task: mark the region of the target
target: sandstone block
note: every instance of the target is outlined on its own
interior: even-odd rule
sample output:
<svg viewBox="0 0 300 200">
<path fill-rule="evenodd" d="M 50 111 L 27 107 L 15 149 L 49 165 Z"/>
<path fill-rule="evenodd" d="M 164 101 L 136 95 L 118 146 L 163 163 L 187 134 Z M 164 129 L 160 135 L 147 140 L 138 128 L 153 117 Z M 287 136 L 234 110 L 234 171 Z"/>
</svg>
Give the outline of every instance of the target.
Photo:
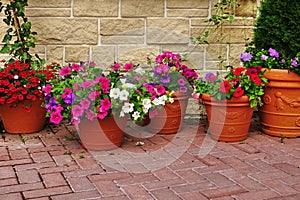
<svg viewBox="0 0 300 200">
<path fill-rule="evenodd" d="M 236 7 L 235 15 L 241 17 L 256 17 L 257 11 L 257 0 L 239 0 L 237 1 L 240 5 L 237 9 Z"/>
<path fill-rule="evenodd" d="M 101 19 L 100 24 L 100 34 L 103 35 L 143 35 L 144 33 L 144 20 L 142 19 Z"/>
<path fill-rule="evenodd" d="M 206 61 L 217 61 L 221 58 L 226 58 L 227 52 L 227 46 L 225 45 L 210 45 L 206 47 Z"/>
<path fill-rule="evenodd" d="M 48 46 L 47 47 L 47 63 L 55 62 L 60 63 L 62 64 L 63 62 L 63 46 L 56 46 L 50 45 Z"/>
<path fill-rule="evenodd" d="M 87 16 L 102 17 L 107 17 L 118 16 L 118 14 L 119 0 L 74 0 L 73 13 L 74 16 L 87 17 Z"/>
<path fill-rule="evenodd" d="M 188 54 L 194 52 L 202 52 L 202 54 L 204 50 L 203 46 L 199 45 L 188 45 L 190 44 L 184 45 L 186 44 L 182 45 L 178 44 L 179 45 L 175 44 L 171 44 L 173 45 L 162 45 L 162 51 L 166 51 L 179 52 L 184 54 L 186 53 Z"/>
<path fill-rule="evenodd" d="M 159 46 L 151 45 L 146 46 L 144 45 L 137 45 L 135 46 L 119 46 L 118 49 L 118 61 L 121 63 L 131 62 L 135 64 L 140 64 L 143 68 L 148 69 L 149 67 L 147 63 L 147 57 L 151 59 L 152 60 L 154 60 L 157 55 L 159 55 L 160 51 Z"/>
<path fill-rule="evenodd" d="M 245 43 L 245 39 L 250 38 L 252 38 L 253 34 L 253 30 L 252 28 L 248 28 L 236 27 L 235 28 L 229 27 L 223 27 L 222 32 L 221 29 L 214 30 L 212 34 L 209 35 L 208 41 L 210 44 L 223 43 L 223 44 L 228 43 L 235 43 L 240 44 Z M 198 37 L 198 36 L 204 34 L 202 33 L 208 29 L 204 28 L 200 28 L 196 27 L 198 28 L 191 28 L 191 36 L 194 38 Z"/>
<path fill-rule="evenodd" d="M 83 46 L 68 46 L 66 47 L 65 48 L 65 62 L 69 63 L 72 62 L 88 61 L 89 59 L 89 47 Z"/>
<path fill-rule="evenodd" d="M 25 15 L 28 17 L 70 17 L 71 15 L 71 10 L 69 9 L 47 9 L 31 8 L 27 8 L 26 11 Z"/>
<path fill-rule="evenodd" d="M 207 17 L 208 15 L 208 10 L 206 9 L 196 9 L 198 10 L 190 9 L 170 9 L 168 10 L 167 11 L 167 16 L 170 17 Z"/>
<path fill-rule="evenodd" d="M 71 7 L 71 0 L 28 0 L 28 3 L 29 7 L 46 8 L 64 8 Z"/>
<path fill-rule="evenodd" d="M 204 67 L 204 53 L 194 52 L 187 54 L 186 59 L 183 63 L 184 64 L 189 67 L 196 70 L 202 70 Z"/>
<path fill-rule="evenodd" d="M 240 54 L 244 52 L 245 50 L 245 45 L 230 45 L 229 56 L 229 64 L 235 67 L 237 67 L 241 66 Z"/>
<path fill-rule="evenodd" d="M 167 8 L 208 8 L 209 6 L 209 0 L 178 0 L 167 0 Z"/>
<path fill-rule="evenodd" d="M 42 44 L 80 44 L 78 45 L 85 44 L 97 44 L 98 40 L 98 32 L 97 19 L 92 18 L 86 19 L 78 18 L 74 19 L 64 18 L 31 18 L 32 26 L 33 30 L 37 31 L 38 35 L 38 42 Z"/>
<path fill-rule="evenodd" d="M 122 0 L 121 3 L 121 16 L 124 17 L 163 17 L 164 15 L 164 0 L 150 0 L 152 1 L 146 0 Z"/>
<path fill-rule="evenodd" d="M 231 23 L 227 22 L 229 23 L 224 23 L 223 26 L 253 26 L 254 24 L 254 19 L 252 18 L 241 18 L 235 17 L 234 21 Z M 206 18 L 200 18 L 198 19 L 191 19 L 191 25 L 194 26 L 206 26 L 208 25 L 207 22 L 204 21 L 208 19 Z"/>
<path fill-rule="evenodd" d="M 189 43 L 189 23 L 188 19 L 167 19 L 163 18 L 165 19 L 147 19 L 147 43 L 150 44 L 180 44 Z"/>
<path fill-rule="evenodd" d="M 91 59 L 95 62 L 96 62 L 96 66 L 100 68 L 105 69 L 107 68 L 114 63 L 115 60 L 116 62 L 116 51 L 115 46 L 94 46 L 92 49 L 92 55 Z"/>
<path fill-rule="evenodd" d="M 143 44 L 144 42 L 144 37 L 142 36 L 102 36 L 101 39 L 101 43 L 104 44 Z"/>
</svg>

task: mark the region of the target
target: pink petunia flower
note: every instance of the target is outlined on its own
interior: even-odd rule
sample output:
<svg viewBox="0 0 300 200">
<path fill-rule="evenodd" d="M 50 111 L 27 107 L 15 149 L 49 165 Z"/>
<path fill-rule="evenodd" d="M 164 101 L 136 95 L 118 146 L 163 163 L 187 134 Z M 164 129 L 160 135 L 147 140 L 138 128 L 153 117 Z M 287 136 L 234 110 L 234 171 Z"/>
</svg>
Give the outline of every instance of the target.
<svg viewBox="0 0 300 200">
<path fill-rule="evenodd" d="M 100 107 L 99 106 L 98 111 L 97 118 L 102 119 L 104 119 L 108 114 L 108 112 L 104 110 Z"/>
<path fill-rule="evenodd" d="M 91 121 L 96 118 L 96 117 L 95 113 L 91 110 L 87 110 L 86 113 L 86 118 Z"/>
<path fill-rule="evenodd" d="M 83 109 L 78 105 L 75 105 L 72 109 L 71 111 L 73 116 L 76 117 L 81 117 L 83 113 Z"/>
<path fill-rule="evenodd" d="M 90 87 L 93 86 L 93 82 L 90 80 L 86 81 L 85 81 L 81 83 L 81 87 L 85 89 Z"/>
<path fill-rule="evenodd" d="M 67 76 L 67 75 L 71 74 L 71 70 L 69 66 L 67 66 L 65 67 L 60 70 L 60 74 L 63 76 Z"/>
<path fill-rule="evenodd" d="M 72 69 L 77 72 L 81 69 L 80 65 L 76 63 L 72 63 Z"/>
<path fill-rule="evenodd" d="M 63 118 L 60 112 L 54 112 L 50 114 L 50 122 L 55 124 L 59 124 L 62 120 Z"/>
<path fill-rule="evenodd" d="M 87 110 L 89 107 L 91 103 L 88 99 L 84 98 L 80 103 L 80 104 L 82 108 L 82 109 Z"/>
<path fill-rule="evenodd" d="M 155 88 L 157 89 L 157 93 L 160 95 L 166 94 L 165 93 L 166 91 L 164 86 L 163 85 L 159 85 Z"/>
<path fill-rule="evenodd" d="M 90 92 L 90 94 L 88 96 L 90 100 L 95 101 L 98 96 L 99 98 L 99 94 L 100 95 L 98 91 L 94 91 Z"/>
<path fill-rule="evenodd" d="M 134 69 L 133 68 L 133 64 L 131 63 L 127 63 L 124 65 L 124 69 L 127 71 Z"/>
<path fill-rule="evenodd" d="M 52 86 L 50 85 L 46 85 L 43 89 L 43 90 L 46 94 L 50 94 L 51 90 L 52 90 Z"/>
<path fill-rule="evenodd" d="M 105 111 L 108 111 L 109 110 L 111 106 L 111 101 L 110 103 L 109 99 L 104 99 L 100 101 L 101 108 Z"/>
</svg>

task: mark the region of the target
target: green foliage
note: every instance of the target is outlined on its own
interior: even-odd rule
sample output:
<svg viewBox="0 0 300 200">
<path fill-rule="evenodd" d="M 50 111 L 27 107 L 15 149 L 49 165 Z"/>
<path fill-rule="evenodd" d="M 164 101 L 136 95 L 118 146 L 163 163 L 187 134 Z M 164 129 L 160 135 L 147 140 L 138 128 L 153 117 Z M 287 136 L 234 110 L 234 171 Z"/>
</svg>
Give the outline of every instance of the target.
<svg viewBox="0 0 300 200">
<path fill-rule="evenodd" d="M 31 31 L 31 23 L 25 15 L 25 7 L 28 6 L 28 0 L 15 0 L 11 1 L 5 6 L 0 1 L 0 12 L 3 12 L 6 17 L 3 20 L 8 27 L 2 41 L 4 45 L 0 51 L 0 53 L 9 53 L 12 57 L 9 62 L 11 62 L 14 60 L 18 60 L 32 65 L 30 66 L 39 66 L 44 63 L 44 60 L 40 59 L 37 54 L 35 60 L 33 56 L 29 52 L 31 48 L 35 48 L 36 38 L 35 39 L 36 32 Z"/>
<path fill-rule="evenodd" d="M 263 49 L 267 50 L 270 48 L 274 48 L 281 54 L 288 59 L 293 58 L 300 50 L 300 11 L 300 1 L 290 0 L 263 0 L 260 9 L 260 14 L 256 21 L 256 27 L 254 31 L 254 44 L 257 49 Z"/>
<path fill-rule="evenodd" d="M 209 44 L 208 39 L 210 35 L 220 28 L 221 30 L 224 23 L 232 23 L 234 20 L 234 7 L 239 6 L 239 4 L 234 0 L 218 0 L 218 2 L 214 4 L 213 9 L 213 13 L 211 17 L 207 20 L 203 21 L 207 23 L 207 26 L 204 32 L 197 37 L 194 42 L 200 44 Z M 222 41 L 224 38 L 224 36 L 221 31 L 218 41 Z"/>
</svg>

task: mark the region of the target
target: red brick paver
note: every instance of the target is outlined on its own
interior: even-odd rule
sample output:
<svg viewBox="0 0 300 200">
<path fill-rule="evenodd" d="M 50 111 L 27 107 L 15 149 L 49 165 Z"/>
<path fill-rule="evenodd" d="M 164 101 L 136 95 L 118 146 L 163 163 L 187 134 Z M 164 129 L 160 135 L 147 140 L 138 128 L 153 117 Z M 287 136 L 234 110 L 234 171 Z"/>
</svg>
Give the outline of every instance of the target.
<svg viewBox="0 0 300 200">
<path fill-rule="evenodd" d="M 205 120 L 200 120 L 199 129 L 197 123 L 184 122 L 183 130 L 175 135 L 154 135 L 148 138 L 138 138 L 130 136 L 131 132 L 138 136 L 131 127 L 127 127 L 124 141 L 121 148 L 108 151 L 87 151 L 82 147 L 78 138 L 73 138 L 71 132 L 75 130 L 73 126 L 66 125 L 51 127 L 57 132 L 53 132 L 47 127 L 39 133 L 25 135 L 27 139 L 23 143 L 20 134 L 3 134 L 0 143 L 0 200 L 25 200 L 78 200 L 82 199 L 125 200 L 145 199 L 156 200 L 203 200 L 207 199 L 218 200 L 234 199 L 238 200 L 265 199 L 277 200 L 286 199 L 300 199 L 300 138 L 286 138 L 282 144 L 280 138 L 269 136 L 261 133 L 254 129 L 258 123 L 253 121 L 247 141 L 232 143 L 225 143 L 213 141 L 204 132 L 206 125 Z M 144 141 L 144 146 L 138 146 L 134 144 L 139 141 Z"/>
</svg>

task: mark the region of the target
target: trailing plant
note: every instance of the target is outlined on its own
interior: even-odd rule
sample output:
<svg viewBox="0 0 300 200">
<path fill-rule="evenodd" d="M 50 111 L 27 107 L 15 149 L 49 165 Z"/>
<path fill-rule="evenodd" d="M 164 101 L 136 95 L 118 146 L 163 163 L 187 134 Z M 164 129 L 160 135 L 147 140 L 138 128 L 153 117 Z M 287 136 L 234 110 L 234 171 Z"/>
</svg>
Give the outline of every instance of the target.
<svg viewBox="0 0 300 200">
<path fill-rule="evenodd" d="M 3 12 L 6 17 L 2 20 L 8 27 L 2 41 L 4 44 L 0 51 L 0 53 L 7 54 L 5 53 L 9 54 L 13 57 L 7 62 L 13 62 L 14 60 L 18 60 L 23 63 L 24 62 L 30 64 L 30 66 L 39 66 L 44 63 L 44 60 L 40 59 L 38 55 L 35 55 L 36 59 L 30 53 L 30 49 L 35 47 L 35 44 L 37 40 L 35 36 L 37 33 L 31 30 L 31 23 L 25 15 L 25 7 L 28 6 L 28 0 L 10 0 L 6 6 L 0 1 L 0 12 Z"/>
</svg>

